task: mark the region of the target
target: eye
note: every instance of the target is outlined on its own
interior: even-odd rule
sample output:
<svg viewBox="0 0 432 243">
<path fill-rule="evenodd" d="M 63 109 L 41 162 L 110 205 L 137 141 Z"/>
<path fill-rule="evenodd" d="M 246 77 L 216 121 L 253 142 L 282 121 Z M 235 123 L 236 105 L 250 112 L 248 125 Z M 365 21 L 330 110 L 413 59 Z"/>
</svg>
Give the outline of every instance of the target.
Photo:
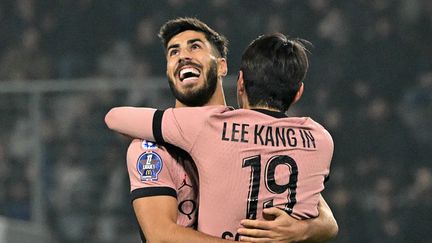
<svg viewBox="0 0 432 243">
<path fill-rule="evenodd" d="M 171 56 L 177 55 L 179 52 L 177 49 L 171 49 L 173 50 L 169 51 L 168 55 Z"/>
<path fill-rule="evenodd" d="M 201 49 L 201 46 L 199 44 L 195 43 L 191 45 L 191 48 L 192 50 Z"/>
</svg>

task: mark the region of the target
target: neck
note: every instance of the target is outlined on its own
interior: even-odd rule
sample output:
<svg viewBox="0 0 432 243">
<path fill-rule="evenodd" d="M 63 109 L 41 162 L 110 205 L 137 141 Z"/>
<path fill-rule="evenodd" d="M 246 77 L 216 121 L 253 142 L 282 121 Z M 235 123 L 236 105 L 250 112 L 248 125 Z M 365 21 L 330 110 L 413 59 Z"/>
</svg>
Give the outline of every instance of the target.
<svg viewBox="0 0 432 243">
<path fill-rule="evenodd" d="M 259 106 L 261 105 L 255 106 L 249 106 L 249 104 L 247 108 L 243 108 L 246 109 L 259 109 L 272 111 L 279 112 L 285 113 L 284 112 L 275 108 L 273 108 L 266 106 Z"/>
</svg>

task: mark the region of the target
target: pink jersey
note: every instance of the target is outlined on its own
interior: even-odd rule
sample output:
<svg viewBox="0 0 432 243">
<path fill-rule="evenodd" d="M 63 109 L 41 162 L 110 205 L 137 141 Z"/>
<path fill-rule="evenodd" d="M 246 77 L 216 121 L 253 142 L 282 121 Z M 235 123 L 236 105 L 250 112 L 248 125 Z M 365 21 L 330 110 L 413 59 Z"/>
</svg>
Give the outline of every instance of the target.
<svg viewBox="0 0 432 243">
<path fill-rule="evenodd" d="M 228 239 L 234 239 L 236 230 L 240 227 L 239 222 L 245 218 L 262 218 L 262 208 L 276 206 L 297 219 L 315 218 L 318 214 L 319 193 L 324 189 L 324 181 L 328 175 L 333 151 L 333 142 L 331 136 L 321 125 L 309 118 L 287 117 L 282 113 L 265 110 L 234 110 L 221 106 L 184 108 L 169 109 L 163 112 L 145 108 L 125 108 L 123 116 L 131 119 L 116 130 L 129 135 L 173 144 L 189 152 L 196 163 L 199 172 L 200 184 L 199 230 L 206 233 Z"/>
<path fill-rule="evenodd" d="M 196 223 L 196 216 L 198 204 L 197 197 L 197 179 L 196 169 L 190 161 L 189 155 L 177 148 L 168 146 L 169 149 L 144 140 L 134 139 L 129 147 L 127 154 L 127 164 L 131 188 L 131 197 L 133 201 L 138 198 L 165 195 L 176 197 L 178 202 L 178 213 L 177 224 L 187 227 L 193 227 Z"/>
</svg>

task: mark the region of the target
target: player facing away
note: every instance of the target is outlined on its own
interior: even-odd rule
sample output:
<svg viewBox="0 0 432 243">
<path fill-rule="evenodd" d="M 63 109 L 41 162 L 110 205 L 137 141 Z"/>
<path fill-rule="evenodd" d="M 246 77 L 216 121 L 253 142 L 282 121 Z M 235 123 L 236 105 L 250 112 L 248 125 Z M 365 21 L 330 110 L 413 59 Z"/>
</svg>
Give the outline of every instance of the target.
<svg viewBox="0 0 432 243">
<path fill-rule="evenodd" d="M 304 47 L 300 41 L 287 39 L 282 33 L 258 38 L 248 47 L 243 56 L 237 91 L 239 103 L 243 109 L 235 110 L 222 106 L 168 109 L 164 112 L 146 108 L 114 108 L 106 116 L 107 125 L 112 129 L 127 135 L 174 144 L 190 153 L 197 165 L 200 178 L 200 196 L 199 231 L 224 238 L 235 233 L 242 218 L 261 218 L 263 207 L 279 207 L 295 218 L 302 219 L 318 216 L 317 206 L 324 181 L 329 172 L 330 163 L 333 151 L 333 143 L 331 137 L 323 127 L 309 118 L 291 118 L 284 116 L 289 107 L 301 97 L 303 90 L 303 80 L 308 67 L 308 62 Z M 184 67 L 191 72 L 200 72 L 194 67 Z M 194 82 L 194 76 L 189 76 L 188 82 Z M 181 76 L 185 73 L 181 70 L 175 74 Z"/>
</svg>

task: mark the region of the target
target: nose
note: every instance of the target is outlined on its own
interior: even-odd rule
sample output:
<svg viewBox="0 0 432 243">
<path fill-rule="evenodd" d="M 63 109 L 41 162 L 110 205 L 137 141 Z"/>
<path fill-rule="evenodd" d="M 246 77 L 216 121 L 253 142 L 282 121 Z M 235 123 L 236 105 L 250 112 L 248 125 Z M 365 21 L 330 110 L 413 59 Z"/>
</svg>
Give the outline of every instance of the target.
<svg viewBox="0 0 432 243">
<path fill-rule="evenodd" d="M 192 59 L 191 54 L 188 49 L 184 48 L 186 49 L 181 50 L 178 57 L 179 57 L 179 62 L 188 60 L 189 62 Z"/>
<path fill-rule="evenodd" d="M 191 62 L 192 58 L 188 57 L 180 57 L 178 61 L 179 64 L 185 64 Z"/>
</svg>

